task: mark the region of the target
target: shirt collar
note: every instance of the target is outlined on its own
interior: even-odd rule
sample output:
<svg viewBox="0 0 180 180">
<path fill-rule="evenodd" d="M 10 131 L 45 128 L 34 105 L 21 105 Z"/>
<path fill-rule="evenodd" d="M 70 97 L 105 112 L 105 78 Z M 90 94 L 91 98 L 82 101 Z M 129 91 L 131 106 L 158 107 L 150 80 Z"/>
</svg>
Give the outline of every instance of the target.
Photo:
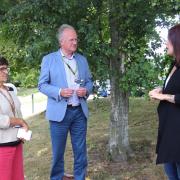
<svg viewBox="0 0 180 180">
<path fill-rule="evenodd" d="M 64 57 L 69 60 L 71 60 L 75 58 L 75 54 L 74 52 L 70 58 L 67 58 L 63 53 L 61 48 L 60 50 L 60 54 L 61 52 L 62 57 Z"/>
</svg>

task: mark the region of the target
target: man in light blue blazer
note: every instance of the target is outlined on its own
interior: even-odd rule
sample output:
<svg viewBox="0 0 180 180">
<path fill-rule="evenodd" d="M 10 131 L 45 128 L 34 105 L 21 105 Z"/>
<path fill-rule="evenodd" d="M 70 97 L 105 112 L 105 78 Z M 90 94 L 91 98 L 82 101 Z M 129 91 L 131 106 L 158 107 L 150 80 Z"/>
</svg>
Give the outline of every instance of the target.
<svg viewBox="0 0 180 180">
<path fill-rule="evenodd" d="M 51 138 L 52 146 L 52 165 L 50 179 L 53 180 L 63 180 L 64 172 L 64 155 L 66 143 L 68 132 L 70 132 L 71 138 L 72 147 L 74 155 L 74 176 L 75 180 L 85 180 L 87 164 L 86 134 L 87 130 L 88 107 L 86 101 L 88 97 L 92 90 L 93 85 L 92 78 L 86 58 L 80 54 L 76 53 L 77 47 L 77 35 L 75 30 L 71 25 L 63 24 L 58 30 L 58 38 L 60 49 L 56 52 L 51 53 L 45 56 L 42 61 L 41 67 L 41 71 L 38 85 L 39 91 L 47 95 L 48 99 L 46 113 L 46 117 L 49 121 Z"/>
</svg>

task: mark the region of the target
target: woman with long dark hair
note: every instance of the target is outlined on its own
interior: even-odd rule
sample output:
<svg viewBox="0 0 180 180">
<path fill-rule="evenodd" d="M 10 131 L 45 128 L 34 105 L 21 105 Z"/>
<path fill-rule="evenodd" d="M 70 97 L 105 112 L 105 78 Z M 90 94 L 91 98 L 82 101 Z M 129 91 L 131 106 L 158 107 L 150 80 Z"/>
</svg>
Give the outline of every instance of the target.
<svg viewBox="0 0 180 180">
<path fill-rule="evenodd" d="M 167 54 L 173 57 L 173 62 L 162 89 L 160 88 L 155 89 L 149 92 L 150 98 L 155 99 L 160 101 L 158 108 L 159 123 L 158 134 L 157 144 L 156 148 L 157 156 L 157 164 L 163 163 L 166 175 L 168 176 L 169 180 L 180 180 L 180 24 L 177 24 L 170 29 L 168 33 L 167 50 Z"/>
</svg>

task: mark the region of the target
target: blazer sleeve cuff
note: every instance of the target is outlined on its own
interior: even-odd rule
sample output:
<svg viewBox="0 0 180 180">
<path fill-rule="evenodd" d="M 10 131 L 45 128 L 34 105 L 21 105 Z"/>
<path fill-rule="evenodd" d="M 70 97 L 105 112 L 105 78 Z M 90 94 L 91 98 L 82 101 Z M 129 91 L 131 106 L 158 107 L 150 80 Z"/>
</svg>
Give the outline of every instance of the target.
<svg viewBox="0 0 180 180">
<path fill-rule="evenodd" d="M 61 95 L 61 91 L 62 89 L 60 87 L 59 92 L 58 100 L 61 101 L 62 97 Z"/>
</svg>

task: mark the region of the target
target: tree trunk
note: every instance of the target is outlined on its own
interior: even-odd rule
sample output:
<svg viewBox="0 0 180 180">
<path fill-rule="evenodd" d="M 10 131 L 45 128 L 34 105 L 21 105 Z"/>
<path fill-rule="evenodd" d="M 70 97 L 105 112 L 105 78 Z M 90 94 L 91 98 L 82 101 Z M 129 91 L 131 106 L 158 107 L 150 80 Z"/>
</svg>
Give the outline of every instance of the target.
<svg viewBox="0 0 180 180">
<path fill-rule="evenodd" d="M 111 107 L 110 126 L 110 130 L 109 147 L 109 151 L 111 155 L 112 160 L 117 161 L 123 161 L 127 160 L 127 155 L 130 151 L 129 143 L 128 130 L 128 105 L 129 107 L 128 98 L 128 93 L 122 92 L 119 86 L 115 77 L 111 77 Z M 113 64 L 113 62 L 110 63 Z"/>
<path fill-rule="evenodd" d="M 117 161 L 123 161 L 127 160 L 127 155 L 131 152 L 129 144 L 128 129 L 128 112 L 129 102 L 128 92 L 124 92 L 120 86 L 120 81 L 125 71 L 124 66 L 124 62 L 126 58 L 124 53 L 122 52 L 120 47 L 121 43 L 121 34 L 122 33 L 117 30 L 120 29 L 118 25 L 119 25 L 118 13 L 122 13 L 118 7 L 116 5 L 116 1 L 114 0 L 109 0 L 110 2 L 109 27 L 110 26 L 111 45 L 112 49 L 116 50 L 115 54 L 110 59 L 111 78 L 110 76 L 111 83 L 111 106 L 110 127 L 109 149 L 109 150 L 112 160 Z"/>
</svg>

